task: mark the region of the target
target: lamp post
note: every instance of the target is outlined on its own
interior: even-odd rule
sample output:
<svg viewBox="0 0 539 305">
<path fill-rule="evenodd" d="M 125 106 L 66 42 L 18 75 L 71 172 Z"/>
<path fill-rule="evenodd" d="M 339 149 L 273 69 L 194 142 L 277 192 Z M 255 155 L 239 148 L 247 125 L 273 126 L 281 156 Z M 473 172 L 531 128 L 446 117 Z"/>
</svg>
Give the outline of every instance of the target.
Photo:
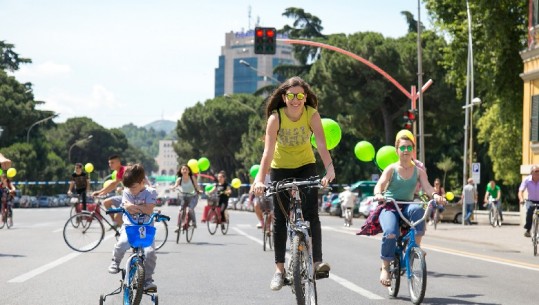
<svg viewBox="0 0 539 305">
<path fill-rule="evenodd" d="M 39 124 L 54 118 L 58 116 L 59 116 L 59 114 L 55 114 L 51 116 L 38 121 L 32 124 L 29 128 L 27 132 L 27 143 L 29 143 L 29 135 L 32 128 L 38 124 Z"/>
<path fill-rule="evenodd" d="M 249 68 L 258 73 L 258 69 L 255 68 L 250 64 L 244 60 L 239 60 L 239 63 Z M 263 75 L 264 79 L 264 81 L 267 81 L 268 78 L 278 84 L 282 83 L 281 82 L 275 78 L 271 76 L 265 75 Z"/>
<path fill-rule="evenodd" d="M 223 96 L 230 101 L 232 101 L 248 109 L 252 112 L 257 115 L 259 115 L 259 113 L 253 108 L 235 99 L 235 98 L 228 94 L 224 94 Z"/>
<path fill-rule="evenodd" d="M 70 146 L 68 154 L 68 159 L 71 164 L 71 152 L 73 148 L 79 144 L 81 144 L 86 141 L 91 140 L 89 139 L 93 138 L 93 135 L 90 135 L 86 138 L 80 139 L 75 142 Z"/>
</svg>

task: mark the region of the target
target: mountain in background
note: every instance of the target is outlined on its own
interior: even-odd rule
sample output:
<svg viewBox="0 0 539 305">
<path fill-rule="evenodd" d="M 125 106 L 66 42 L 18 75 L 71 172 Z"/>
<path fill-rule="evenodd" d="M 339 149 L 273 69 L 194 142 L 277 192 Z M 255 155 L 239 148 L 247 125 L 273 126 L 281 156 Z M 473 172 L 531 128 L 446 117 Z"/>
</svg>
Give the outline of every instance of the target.
<svg viewBox="0 0 539 305">
<path fill-rule="evenodd" d="M 158 120 L 143 126 L 144 128 L 148 129 L 152 128 L 156 131 L 164 131 L 167 135 L 169 134 L 176 128 L 177 122 L 168 120 Z"/>
</svg>

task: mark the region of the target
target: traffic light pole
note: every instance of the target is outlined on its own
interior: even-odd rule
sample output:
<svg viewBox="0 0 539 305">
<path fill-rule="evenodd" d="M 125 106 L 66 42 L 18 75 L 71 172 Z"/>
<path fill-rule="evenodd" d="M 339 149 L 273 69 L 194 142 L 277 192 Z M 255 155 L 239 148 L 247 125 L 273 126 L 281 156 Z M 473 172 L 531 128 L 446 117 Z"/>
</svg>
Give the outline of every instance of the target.
<svg viewBox="0 0 539 305">
<path fill-rule="evenodd" d="M 430 79 L 423 85 L 421 83 L 421 89 L 419 93 L 416 92 L 414 85 L 409 93 L 405 88 L 386 72 L 376 65 L 358 55 L 334 46 L 318 42 L 294 39 L 277 39 L 277 41 L 283 42 L 289 44 L 293 44 L 304 45 L 323 48 L 337 52 L 352 58 L 361 62 L 377 72 L 383 76 L 399 89 L 406 97 L 412 101 L 413 110 L 415 107 L 418 97 L 420 101 L 420 107 L 422 107 L 422 95 L 432 84 L 432 80 Z M 424 162 L 424 131 L 422 127 L 424 125 L 422 113 L 421 111 L 418 119 L 419 125 L 420 153 L 419 161 Z"/>
</svg>

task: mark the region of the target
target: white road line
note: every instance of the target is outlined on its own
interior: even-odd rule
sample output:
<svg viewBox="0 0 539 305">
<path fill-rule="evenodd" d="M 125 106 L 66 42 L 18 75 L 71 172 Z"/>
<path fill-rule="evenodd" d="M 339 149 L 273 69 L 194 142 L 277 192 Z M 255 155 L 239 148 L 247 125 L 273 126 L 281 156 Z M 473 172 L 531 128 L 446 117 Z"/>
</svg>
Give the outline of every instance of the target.
<svg viewBox="0 0 539 305">
<path fill-rule="evenodd" d="M 381 300 L 385 299 L 385 298 L 371 292 L 345 279 L 336 275 L 333 271 L 328 278 L 334 281 L 344 287 L 368 299 L 375 300 Z M 235 227 L 233 229 L 241 235 L 245 236 L 245 237 L 254 241 L 262 245 L 260 238 L 256 238 L 239 229 Z M 289 255 L 287 259 L 290 259 Z"/>
<path fill-rule="evenodd" d="M 78 252 L 73 252 L 50 263 L 42 266 L 31 271 L 16 277 L 8 281 L 8 283 L 21 283 L 26 281 L 53 268 L 62 264 L 80 255 L 82 253 Z"/>
</svg>

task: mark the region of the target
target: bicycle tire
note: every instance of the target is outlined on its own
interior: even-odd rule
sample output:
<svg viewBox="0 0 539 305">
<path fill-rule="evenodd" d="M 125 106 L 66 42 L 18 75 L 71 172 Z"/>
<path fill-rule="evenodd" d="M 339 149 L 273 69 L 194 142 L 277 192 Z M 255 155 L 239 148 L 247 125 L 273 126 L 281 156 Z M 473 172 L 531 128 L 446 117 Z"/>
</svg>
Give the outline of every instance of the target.
<svg viewBox="0 0 539 305">
<path fill-rule="evenodd" d="M 316 304 L 317 297 L 315 280 L 313 272 L 312 264 L 306 261 L 309 256 L 307 247 L 304 240 L 304 237 L 300 235 L 294 235 L 291 244 L 291 256 L 293 280 L 293 287 L 296 298 L 297 304 Z M 311 270 L 311 276 L 309 276 L 309 270 Z"/>
<path fill-rule="evenodd" d="M 153 296 L 153 301 L 154 305 L 158 305 L 159 303 L 158 295 L 156 292 Z"/>
<path fill-rule="evenodd" d="M 413 247 L 410 251 L 409 264 L 410 268 L 409 272 L 411 276 L 408 280 L 410 296 L 411 300 L 413 304 L 420 304 L 423 300 L 425 294 L 427 281 L 427 270 L 424 252 L 418 247 Z"/>
<path fill-rule="evenodd" d="M 185 230 L 186 235 L 186 239 L 187 243 L 190 243 L 192 239 L 194 232 L 194 230 L 195 228 L 191 218 L 188 213 L 187 217 L 186 232 Z"/>
<path fill-rule="evenodd" d="M 125 282 L 124 293 L 124 304 L 139 305 L 142 297 L 143 291 L 145 273 L 143 263 L 137 258 L 135 258 L 130 261 L 130 268 L 129 273 Z"/>
<path fill-rule="evenodd" d="M 434 212 L 434 216 L 433 223 L 434 221 L 433 225 L 435 230 L 437 229 L 437 225 L 439 220 L 439 211 L 437 207 Z"/>
<path fill-rule="evenodd" d="M 176 243 L 179 244 L 180 236 L 182 232 L 183 228 L 183 225 L 184 211 L 185 210 L 181 209 L 178 215 L 178 222 L 177 228 L 178 228 L 176 233 Z"/>
<path fill-rule="evenodd" d="M 266 251 L 268 242 L 269 228 L 268 224 L 269 220 L 269 213 L 265 212 L 263 216 L 263 238 L 263 251 Z"/>
<path fill-rule="evenodd" d="M 104 305 L 104 300 L 105 302 L 104 296 L 105 295 L 101 294 L 99 299 L 99 303 L 100 305 Z"/>
<path fill-rule="evenodd" d="M 532 240 L 534 256 L 537 256 L 537 250 L 539 239 L 538 241 L 539 220 L 538 215 L 534 212 L 532 224 L 532 237 L 531 235 Z"/>
<path fill-rule="evenodd" d="M 213 235 L 215 234 L 217 230 L 217 226 L 219 225 L 218 216 L 216 210 L 212 209 L 208 212 L 207 217 L 207 227 L 210 234 Z"/>
<path fill-rule="evenodd" d="M 494 214 L 492 206 L 489 211 L 489 221 L 490 225 L 494 227 Z"/>
<path fill-rule="evenodd" d="M 0 229 L 1 229 L 6 225 L 8 220 L 7 219 L 7 209 L 4 209 L 2 206 L 0 225 Z"/>
<path fill-rule="evenodd" d="M 229 227 L 229 218 L 228 213 L 229 212 L 225 211 L 225 218 L 224 222 L 222 219 L 221 224 L 221 233 L 224 235 L 226 235 L 228 231 Z"/>
<path fill-rule="evenodd" d="M 388 292 L 391 297 L 396 298 L 399 292 L 400 288 L 401 270 L 401 266 L 400 255 L 401 254 L 397 253 L 394 258 L 392 262 L 390 264 L 390 269 L 391 285 L 392 286 L 388 287 Z"/>
<path fill-rule="evenodd" d="M 88 252 L 96 248 L 101 243 L 104 238 L 105 230 L 102 222 L 95 214 L 88 212 L 83 212 L 74 215 L 68 219 L 64 226 L 63 233 L 63 237 L 68 247 L 79 252 Z M 79 225 L 75 228 L 71 223 L 73 221 L 77 222 L 77 217 Z"/>
<path fill-rule="evenodd" d="M 168 225 L 166 221 L 164 220 L 160 220 L 160 221 L 153 223 L 156 228 L 156 233 L 154 241 L 155 241 L 155 250 L 159 250 L 160 249 L 164 246 L 167 241 L 168 237 Z"/>
<path fill-rule="evenodd" d="M 502 221 L 503 223 L 502 218 L 501 211 L 500 209 L 496 210 L 498 211 L 498 215 L 497 218 L 498 222 L 497 223 L 498 227 L 501 227 L 502 225 Z"/>
</svg>

